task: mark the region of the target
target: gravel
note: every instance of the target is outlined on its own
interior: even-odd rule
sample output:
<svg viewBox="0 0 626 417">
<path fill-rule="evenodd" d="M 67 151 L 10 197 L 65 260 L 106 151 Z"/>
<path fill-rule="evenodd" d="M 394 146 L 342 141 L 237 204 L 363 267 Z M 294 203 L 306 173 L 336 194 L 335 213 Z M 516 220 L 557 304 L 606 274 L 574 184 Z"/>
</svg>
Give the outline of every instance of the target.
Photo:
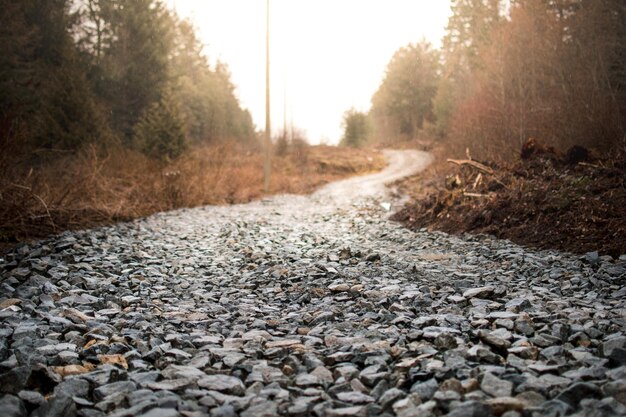
<svg viewBox="0 0 626 417">
<path fill-rule="evenodd" d="M 390 152 L 391 167 L 381 174 L 336 183 L 308 197 L 281 196 L 245 205 L 184 209 L 110 227 L 62 234 L 44 241 L 20 247 L 0 259 L 0 415 L 129 416 L 416 416 L 626 416 L 625 256 L 618 259 L 592 254 L 583 257 L 552 251 L 534 251 L 486 236 L 454 237 L 438 232 L 412 232 L 388 220 L 388 204 L 399 205 L 381 185 L 422 167 L 429 159 L 418 152 Z"/>
</svg>

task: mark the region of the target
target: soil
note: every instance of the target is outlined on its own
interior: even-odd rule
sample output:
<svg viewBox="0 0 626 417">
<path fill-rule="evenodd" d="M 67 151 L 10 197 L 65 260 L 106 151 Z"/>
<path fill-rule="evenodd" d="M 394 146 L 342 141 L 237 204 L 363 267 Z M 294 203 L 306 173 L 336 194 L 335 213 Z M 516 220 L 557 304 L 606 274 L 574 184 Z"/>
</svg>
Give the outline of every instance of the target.
<svg viewBox="0 0 626 417">
<path fill-rule="evenodd" d="M 398 183 L 400 190 L 414 196 L 403 209 L 395 214 L 394 218 L 412 229 L 426 228 L 459 235 L 465 233 L 493 235 L 526 246 L 544 249 L 556 249 L 580 254 L 594 252 L 618 257 L 626 253 L 626 157 L 601 160 L 571 161 L 571 152 L 561 158 L 552 151 L 532 154 L 514 164 L 502 167 L 492 163 L 482 163 L 488 170 L 493 169 L 493 175 L 469 165 L 458 166 L 438 160 L 433 167 L 418 175 Z"/>
</svg>

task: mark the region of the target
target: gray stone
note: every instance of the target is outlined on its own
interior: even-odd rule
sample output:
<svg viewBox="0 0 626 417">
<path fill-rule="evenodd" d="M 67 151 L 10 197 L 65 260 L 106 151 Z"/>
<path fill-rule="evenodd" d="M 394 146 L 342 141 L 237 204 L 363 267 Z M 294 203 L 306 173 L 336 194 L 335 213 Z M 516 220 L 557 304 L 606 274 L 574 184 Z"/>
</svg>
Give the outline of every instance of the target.
<svg viewBox="0 0 626 417">
<path fill-rule="evenodd" d="M 439 387 L 437 380 L 433 378 L 423 382 L 417 382 L 411 387 L 410 392 L 418 394 L 420 399 L 423 401 L 427 401 L 431 399 Z"/>
<path fill-rule="evenodd" d="M 465 290 L 462 296 L 468 299 L 473 298 L 488 298 L 493 295 L 494 291 L 495 291 L 495 287 L 491 286 L 485 286 L 483 287 L 473 288 Z"/>
<path fill-rule="evenodd" d="M 17 397 L 9 394 L 4 394 L 0 399 L 0 409 L 2 412 L 3 417 L 27 417 L 27 412 L 26 408 L 21 400 Z"/>
<path fill-rule="evenodd" d="M 581 401 L 581 407 L 585 416 L 622 417 L 626 415 L 626 406 L 620 403 L 610 396 L 601 400 L 587 399 Z"/>
<path fill-rule="evenodd" d="M 77 416 L 77 409 L 74 400 L 70 397 L 63 395 L 55 395 L 50 398 L 30 415 L 33 417 L 73 417 Z"/>
<path fill-rule="evenodd" d="M 492 415 L 491 408 L 490 406 L 484 403 L 476 401 L 467 401 L 459 404 L 451 411 L 446 415 L 449 417 L 488 417 Z"/>
<path fill-rule="evenodd" d="M 573 384 L 566 389 L 560 392 L 555 398 L 555 399 L 566 403 L 570 405 L 573 409 L 577 408 L 580 401 L 582 399 L 599 397 L 601 393 L 600 389 L 595 384 L 589 383 L 579 382 Z"/>
<path fill-rule="evenodd" d="M 489 372 L 486 372 L 483 377 L 480 387 L 482 391 L 494 397 L 510 397 L 512 393 L 513 385 L 510 381 L 503 380 L 498 378 Z"/>
<path fill-rule="evenodd" d="M 612 353 L 614 349 L 619 348 L 626 348 L 626 336 L 617 336 L 619 337 L 614 337 L 601 343 L 599 347 L 599 353 L 605 357 L 609 357 Z"/>
<path fill-rule="evenodd" d="M 136 389 L 136 384 L 130 381 L 120 381 L 104 385 L 94 389 L 93 395 L 96 401 L 100 401 L 111 395 L 120 394 L 128 394 Z"/>
<path fill-rule="evenodd" d="M 364 404 L 374 402 L 375 400 L 374 398 L 368 395 L 355 391 L 349 391 L 347 392 L 341 392 L 337 394 L 337 398 L 341 401 L 350 403 L 355 404 Z"/>
<path fill-rule="evenodd" d="M 30 377 L 31 373 L 31 366 L 19 366 L 4 373 L 0 375 L 0 392 L 14 394 L 16 394 L 23 389 L 26 385 Z"/>
<path fill-rule="evenodd" d="M 72 397 L 78 397 L 85 398 L 88 396 L 90 387 L 89 382 L 83 379 L 77 378 L 73 378 L 65 380 L 59 384 L 54 388 L 54 395 L 64 395 Z"/>
<path fill-rule="evenodd" d="M 436 402 L 432 401 L 428 402 L 428 409 L 419 407 L 426 404 L 422 404 L 422 400 L 418 394 L 413 393 L 404 398 L 397 401 L 393 403 L 392 408 L 395 414 L 399 417 L 407 417 L 421 415 L 429 416 L 429 410 L 431 416 L 433 411 L 437 406 Z"/>
<path fill-rule="evenodd" d="M 244 411 L 240 413 L 240 417 L 278 417 L 277 404 L 271 401 L 263 401 L 256 404 L 252 405 Z"/>
<path fill-rule="evenodd" d="M 184 378 L 180 378 L 176 379 L 168 379 L 160 381 L 147 384 L 147 387 L 153 390 L 178 391 L 195 386 L 196 379 Z"/>
<path fill-rule="evenodd" d="M 40 392 L 34 391 L 25 390 L 19 392 L 18 396 L 23 402 L 32 406 L 38 406 L 42 405 L 45 401 L 44 397 Z"/>
<path fill-rule="evenodd" d="M 182 415 L 179 412 L 174 409 L 170 408 L 154 408 L 144 413 L 139 415 L 139 417 L 178 417 Z"/>
<path fill-rule="evenodd" d="M 353 406 L 351 407 L 346 407 L 331 409 L 326 410 L 325 416 L 330 417 L 367 417 L 367 409 L 362 406 Z"/>
<path fill-rule="evenodd" d="M 568 404 L 558 400 L 555 399 L 544 402 L 541 406 L 542 416 L 565 416 L 571 413 L 574 409 Z"/>
<path fill-rule="evenodd" d="M 245 387 L 241 380 L 235 377 L 224 375 L 209 375 L 204 377 L 197 382 L 200 387 L 210 390 L 213 390 L 234 395 L 244 395 L 245 391 Z"/>
<path fill-rule="evenodd" d="M 479 337 L 483 342 L 492 346 L 497 349 L 504 350 L 508 349 L 512 345 L 509 341 L 497 336 L 493 334 L 495 332 L 491 332 L 482 330 L 479 333 Z"/>
<path fill-rule="evenodd" d="M 231 404 L 225 404 L 221 406 L 211 409 L 210 413 L 211 417 L 237 417 L 237 414 L 234 408 Z"/>
<path fill-rule="evenodd" d="M 396 402 L 403 398 L 408 394 L 404 391 L 397 388 L 392 388 L 386 391 L 385 391 L 383 395 L 378 399 L 378 403 L 385 409 L 389 407 Z"/>
<path fill-rule="evenodd" d="M 206 373 L 195 367 L 191 366 L 177 365 L 173 364 L 161 371 L 161 373 L 165 379 L 179 379 L 184 378 L 193 380 L 197 380 L 207 375 Z"/>
<path fill-rule="evenodd" d="M 626 379 L 622 379 L 620 380 L 607 382 L 606 384 L 602 386 L 602 391 L 605 396 L 611 396 L 621 403 L 626 405 Z"/>
<path fill-rule="evenodd" d="M 440 349 L 448 350 L 455 349 L 458 345 L 456 338 L 452 335 L 448 333 L 441 333 L 434 339 L 434 344 Z"/>
<path fill-rule="evenodd" d="M 304 373 L 296 376 L 295 380 L 295 384 L 300 387 L 306 387 L 317 386 L 321 385 L 321 382 L 319 378 L 312 374 Z"/>
</svg>

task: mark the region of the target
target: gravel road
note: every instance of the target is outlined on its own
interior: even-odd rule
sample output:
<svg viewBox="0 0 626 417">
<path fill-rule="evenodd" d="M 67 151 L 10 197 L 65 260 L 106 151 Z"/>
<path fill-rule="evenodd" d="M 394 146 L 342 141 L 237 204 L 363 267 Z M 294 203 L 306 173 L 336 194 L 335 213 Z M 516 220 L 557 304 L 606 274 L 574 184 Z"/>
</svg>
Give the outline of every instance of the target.
<svg viewBox="0 0 626 417">
<path fill-rule="evenodd" d="M 280 196 L 245 205 L 188 209 L 154 215 L 146 219 L 88 231 L 71 232 L 18 249 L 0 259 L 0 416 L 139 416 L 150 417 L 197 416 L 476 416 L 533 417 L 626 415 L 626 256 L 616 260 L 591 253 L 581 257 L 552 251 L 533 251 L 490 237 L 454 237 L 442 233 L 412 232 L 388 220 L 389 206 L 398 205 L 383 184 L 427 166 L 429 155 L 413 151 L 388 152 L 390 167 L 381 173 L 331 184 L 311 196 Z"/>
</svg>

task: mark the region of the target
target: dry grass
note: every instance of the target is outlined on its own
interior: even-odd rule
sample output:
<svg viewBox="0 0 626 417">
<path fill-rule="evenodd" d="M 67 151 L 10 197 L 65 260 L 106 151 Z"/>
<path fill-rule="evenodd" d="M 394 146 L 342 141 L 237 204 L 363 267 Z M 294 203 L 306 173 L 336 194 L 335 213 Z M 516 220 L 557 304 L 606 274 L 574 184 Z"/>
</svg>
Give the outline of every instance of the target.
<svg viewBox="0 0 626 417">
<path fill-rule="evenodd" d="M 194 149 L 176 161 L 168 164 L 162 164 L 134 151 L 123 148 L 100 149 L 88 147 L 75 154 L 35 155 L 31 153 L 20 153 L 16 150 L 4 152 L 0 160 L 0 243 L 9 244 L 58 232 L 67 229 L 81 228 L 146 216 L 159 211 L 210 204 L 229 204 L 246 202 L 263 197 L 263 156 L 260 152 L 244 148 L 235 144 L 224 143 Z M 379 152 L 322 146 L 308 147 L 301 146 L 290 150 L 285 155 L 273 157 L 270 194 L 283 193 L 305 194 L 328 182 L 349 176 L 380 170 L 384 165 L 384 159 Z"/>
</svg>

